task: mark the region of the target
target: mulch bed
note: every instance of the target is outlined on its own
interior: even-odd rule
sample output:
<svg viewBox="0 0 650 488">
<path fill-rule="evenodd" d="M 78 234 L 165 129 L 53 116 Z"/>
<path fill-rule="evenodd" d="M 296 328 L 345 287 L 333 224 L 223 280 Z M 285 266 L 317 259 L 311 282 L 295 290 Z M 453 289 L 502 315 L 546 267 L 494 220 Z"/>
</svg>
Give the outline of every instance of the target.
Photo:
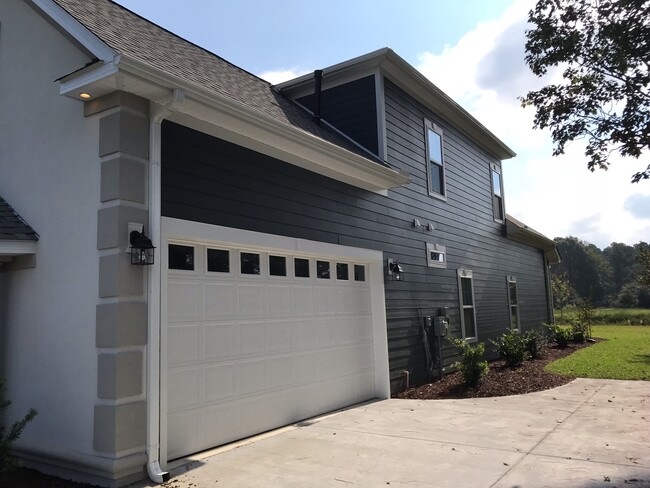
<svg viewBox="0 0 650 488">
<path fill-rule="evenodd" d="M 92 488 L 96 486 L 84 483 L 78 483 L 51 476 L 46 475 L 34 470 L 25 468 L 18 468 L 5 472 L 0 472 L 0 487 L 15 488 Z"/>
<path fill-rule="evenodd" d="M 572 381 L 575 377 L 556 374 L 543 370 L 546 365 L 556 360 L 567 356 L 580 349 L 591 346 L 594 342 L 586 342 L 582 344 L 570 344 L 567 348 L 561 349 L 554 345 L 547 346 L 541 359 L 525 361 L 521 367 L 515 368 L 508 367 L 503 360 L 497 360 L 490 363 L 490 371 L 476 388 L 470 388 L 464 384 L 461 374 L 457 372 L 446 375 L 442 378 L 431 383 L 411 388 L 394 395 L 393 398 L 410 399 L 454 399 L 505 396 L 522 394 L 545 390 L 557 387 Z"/>
</svg>

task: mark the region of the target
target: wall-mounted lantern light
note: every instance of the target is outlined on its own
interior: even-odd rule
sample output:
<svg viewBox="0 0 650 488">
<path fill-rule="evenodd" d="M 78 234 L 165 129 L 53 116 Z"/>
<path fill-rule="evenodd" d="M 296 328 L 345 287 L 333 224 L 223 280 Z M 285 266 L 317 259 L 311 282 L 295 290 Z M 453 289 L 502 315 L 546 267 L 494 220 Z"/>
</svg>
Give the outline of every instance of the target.
<svg viewBox="0 0 650 488">
<path fill-rule="evenodd" d="M 152 243 L 152 242 L 146 235 L 144 231 L 144 226 L 141 226 L 142 231 L 134 230 L 130 230 L 129 237 L 131 260 L 131 265 L 141 265 L 139 266 L 154 265 L 154 260 L 155 248 Z"/>
<path fill-rule="evenodd" d="M 396 260 L 392 258 L 388 258 L 387 262 L 388 266 L 388 275 L 392 276 L 392 279 L 396 281 L 402 281 L 404 276 L 403 269 Z"/>
</svg>

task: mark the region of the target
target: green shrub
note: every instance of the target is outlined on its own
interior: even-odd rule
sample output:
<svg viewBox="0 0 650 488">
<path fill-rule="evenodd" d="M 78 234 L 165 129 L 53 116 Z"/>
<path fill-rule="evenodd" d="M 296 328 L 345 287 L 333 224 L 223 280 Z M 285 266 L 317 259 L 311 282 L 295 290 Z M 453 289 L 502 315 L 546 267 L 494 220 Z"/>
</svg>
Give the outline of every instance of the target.
<svg viewBox="0 0 650 488">
<path fill-rule="evenodd" d="M 510 330 L 495 340 L 490 340 L 490 342 L 496 346 L 495 350 L 498 355 L 505 360 L 506 364 L 510 367 L 517 367 L 524 363 L 526 356 L 526 348 L 523 338 L 517 330 Z"/>
<path fill-rule="evenodd" d="M 471 346 L 465 339 L 454 339 L 449 341 L 456 349 L 462 358 L 451 366 L 457 368 L 461 373 L 467 385 L 473 387 L 479 384 L 482 377 L 488 373 L 489 369 L 488 362 L 482 359 L 485 351 L 485 344 L 479 343 L 475 346 Z"/>
<path fill-rule="evenodd" d="M 537 359 L 541 358 L 543 349 L 546 341 L 542 333 L 537 330 L 532 329 L 527 331 L 522 334 L 522 338 L 524 343 L 524 347 L 530 359 Z"/>
<path fill-rule="evenodd" d="M 586 337 L 590 336 L 591 327 L 583 324 L 577 321 L 570 329 L 572 332 L 572 338 L 573 342 L 580 343 L 585 343 Z"/>
<path fill-rule="evenodd" d="M 573 328 L 569 327 L 569 328 L 562 327 L 556 324 L 551 325 L 547 325 L 547 329 L 549 334 L 550 340 L 554 342 L 561 348 L 566 348 L 568 344 L 573 338 Z"/>
<path fill-rule="evenodd" d="M 18 439 L 27 423 L 31 421 L 37 415 L 37 411 L 32 408 L 28 412 L 21 420 L 17 421 L 7 430 L 4 425 L 0 425 L 0 473 L 11 470 L 15 467 L 15 460 L 10 454 L 10 449 L 13 442 Z M 5 384 L 4 380 L 0 380 L 0 410 L 4 409 L 12 403 L 4 398 L 5 388 Z"/>
</svg>

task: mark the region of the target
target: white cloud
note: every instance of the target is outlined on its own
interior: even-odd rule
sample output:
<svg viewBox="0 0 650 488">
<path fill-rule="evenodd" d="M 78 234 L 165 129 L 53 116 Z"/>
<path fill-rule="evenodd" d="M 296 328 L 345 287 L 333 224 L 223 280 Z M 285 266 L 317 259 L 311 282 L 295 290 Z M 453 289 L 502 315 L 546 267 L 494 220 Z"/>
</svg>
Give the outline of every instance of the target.
<svg viewBox="0 0 650 488">
<path fill-rule="evenodd" d="M 566 154 L 560 157 L 552 157 L 551 135 L 546 131 L 532 130 L 534 110 L 521 108 L 517 98 L 551 79 L 557 80 L 561 74 L 557 70 L 544 80 L 539 80 L 530 74 L 523 60 L 527 11 L 535 4 L 528 0 L 515 0 L 499 19 L 479 24 L 452 46 L 446 46 L 441 53 L 424 52 L 420 56 L 417 68 L 435 84 L 447 93 L 518 153 L 518 157 L 504 162 L 504 177 L 507 211 L 549 237 L 573 235 L 602 247 L 614 241 L 632 244 L 650 238 L 650 227 L 647 221 L 625 210 L 625 202 L 632 194 L 647 198 L 650 193 L 650 183 L 630 184 L 630 176 L 645 166 L 639 161 L 614 157 L 609 171 L 587 172 L 582 143 L 576 142 L 567 147 Z"/>
<path fill-rule="evenodd" d="M 258 76 L 272 84 L 278 84 L 292 79 L 300 76 L 311 71 L 305 70 L 299 69 L 293 68 L 295 69 L 283 69 L 266 71 L 259 74 Z"/>
</svg>

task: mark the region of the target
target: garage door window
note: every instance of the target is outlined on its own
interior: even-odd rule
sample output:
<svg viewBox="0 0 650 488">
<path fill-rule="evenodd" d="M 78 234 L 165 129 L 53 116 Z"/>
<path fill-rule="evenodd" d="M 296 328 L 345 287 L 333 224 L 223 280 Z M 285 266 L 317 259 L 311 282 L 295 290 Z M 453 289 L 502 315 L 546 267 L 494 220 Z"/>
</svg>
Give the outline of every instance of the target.
<svg viewBox="0 0 650 488">
<path fill-rule="evenodd" d="M 287 274 L 286 258 L 283 256 L 277 256 L 269 255 L 269 272 L 271 276 L 286 276 Z"/>
<path fill-rule="evenodd" d="M 212 249 L 207 249 L 207 268 L 209 272 L 230 273 L 230 253 L 228 250 Z"/>
<path fill-rule="evenodd" d="M 170 244 L 168 248 L 168 267 L 172 270 L 185 270 L 194 271 L 194 246 L 187 246 Z"/>
<path fill-rule="evenodd" d="M 242 252 L 240 255 L 240 264 L 241 274 L 246 275 L 260 275 L 260 255 L 256 253 L 252 253 Z"/>
<path fill-rule="evenodd" d="M 295 277 L 300 278 L 310 278 L 310 268 L 309 263 L 310 265 L 309 259 L 299 258 L 294 258 L 295 273 Z"/>
<path fill-rule="evenodd" d="M 360 282 L 364 282 L 366 281 L 365 270 L 365 266 L 363 265 L 354 265 L 354 277 L 355 281 Z"/>
<path fill-rule="evenodd" d="M 340 280 L 347 280 L 349 279 L 349 275 L 348 264 L 344 263 L 337 263 L 337 279 Z"/>
<path fill-rule="evenodd" d="M 330 279 L 330 263 L 327 261 L 321 261 L 319 260 L 315 263 L 317 263 L 317 278 L 322 279 Z"/>
</svg>

